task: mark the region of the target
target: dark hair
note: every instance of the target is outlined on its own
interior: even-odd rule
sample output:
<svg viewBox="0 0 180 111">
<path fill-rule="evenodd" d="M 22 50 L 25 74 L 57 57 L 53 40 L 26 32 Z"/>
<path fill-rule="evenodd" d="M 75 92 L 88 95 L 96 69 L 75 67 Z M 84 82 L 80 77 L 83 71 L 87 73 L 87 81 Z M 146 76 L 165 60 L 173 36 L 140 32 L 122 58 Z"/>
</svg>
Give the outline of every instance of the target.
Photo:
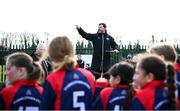
<svg viewBox="0 0 180 111">
<path fill-rule="evenodd" d="M 176 62 L 180 65 L 180 54 L 178 54 Z"/>
<path fill-rule="evenodd" d="M 117 63 L 110 68 L 108 72 L 108 73 L 114 77 L 119 76 L 120 76 L 121 80 L 122 81 L 118 84 L 129 85 L 130 85 L 131 82 L 132 84 L 132 80 L 134 72 L 134 66 L 131 64 L 127 62 L 119 62 L 121 63 Z M 130 87 L 129 91 L 128 89 L 128 93 L 126 97 L 126 98 L 123 103 L 123 110 L 125 110 L 130 109 L 130 105 L 134 94 L 134 91 L 132 87 Z"/>
<path fill-rule="evenodd" d="M 167 81 L 168 89 L 169 93 L 168 96 L 170 103 L 170 110 L 172 110 L 176 109 L 175 94 L 176 87 L 175 84 L 175 79 L 174 81 L 175 77 L 174 78 L 175 74 L 175 70 L 173 66 L 173 65 L 168 64 L 167 67 L 167 75 L 168 73 L 167 77 L 168 75 Z"/>
<path fill-rule="evenodd" d="M 146 57 L 139 62 L 139 67 L 143 69 L 146 75 L 149 73 L 152 73 L 154 75 L 154 79 L 157 80 L 163 80 L 161 81 L 167 80 L 168 92 L 169 90 L 168 96 L 170 104 L 170 108 L 168 109 L 176 109 L 175 100 L 174 101 L 175 97 L 175 90 L 176 90 L 174 77 L 175 75 L 175 70 L 173 66 L 173 65 L 170 64 L 166 65 L 164 61 L 159 57 L 150 55 L 151 56 Z"/>
<path fill-rule="evenodd" d="M 104 28 L 106 28 L 107 27 L 105 23 L 99 23 L 99 25 L 103 25 Z M 105 33 L 107 33 L 107 30 L 105 29 Z"/>
<path fill-rule="evenodd" d="M 148 56 L 146 57 L 139 62 L 139 67 L 144 70 L 144 74 L 146 75 L 150 73 L 154 74 L 154 79 L 157 80 L 165 80 L 166 78 L 166 66 L 163 60 L 158 57 L 152 56 Z"/>
<path fill-rule="evenodd" d="M 30 80 L 39 80 L 41 76 L 42 73 L 43 75 L 43 71 L 42 69 L 38 63 L 34 63 L 31 57 L 31 56 L 28 55 L 28 54 L 20 52 L 16 52 L 16 53 L 11 54 L 7 57 L 7 61 L 10 66 L 20 67 L 24 67 L 26 69 L 27 73 L 27 78 L 25 79 Z"/>
<path fill-rule="evenodd" d="M 134 73 L 134 70 L 133 65 L 130 64 L 126 62 L 119 62 L 121 63 L 117 63 L 110 68 L 108 72 L 108 73 L 114 77 L 120 76 L 121 80 L 122 81 L 118 84 L 123 84 L 128 85 L 130 85 L 128 84 L 132 82 L 132 78 Z"/>
<path fill-rule="evenodd" d="M 123 103 L 123 110 L 130 110 L 131 108 L 132 101 L 135 93 L 134 89 L 132 85 L 130 85 L 130 88 L 126 97 Z"/>
<path fill-rule="evenodd" d="M 99 23 L 99 25 L 103 25 L 104 29 L 105 28 L 107 27 L 105 23 Z"/>
</svg>

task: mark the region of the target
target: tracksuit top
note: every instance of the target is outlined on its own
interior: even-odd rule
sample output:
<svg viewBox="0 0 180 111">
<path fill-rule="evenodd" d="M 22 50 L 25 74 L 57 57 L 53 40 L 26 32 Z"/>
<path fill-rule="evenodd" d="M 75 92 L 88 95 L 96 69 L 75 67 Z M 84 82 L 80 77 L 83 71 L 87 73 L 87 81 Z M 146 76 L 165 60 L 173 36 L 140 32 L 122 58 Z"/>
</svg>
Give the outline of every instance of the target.
<svg viewBox="0 0 180 111">
<path fill-rule="evenodd" d="M 99 95 L 101 91 L 102 90 L 107 87 L 108 87 L 108 82 L 102 81 L 97 81 L 96 79 L 95 86 L 95 91 L 93 103 Z"/>
<path fill-rule="evenodd" d="M 21 80 L 19 81 L 14 83 L 10 86 L 6 88 L 3 89 L 0 94 L 0 110 L 35 110 L 33 111 L 39 110 L 41 99 L 42 94 L 43 90 L 42 87 L 41 87 L 37 84 L 35 80 Z"/>
<path fill-rule="evenodd" d="M 42 99 L 41 110 L 88 110 L 92 109 L 92 103 L 94 94 L 95 86 L 95 81 L 94 77 L 91 72 L 88 71 L 84 69 L 76 67 L 74 70 L 70 71 L 69 71 L 62 69 L 56 71 L 51 73 L 47 78 L 43 87 L 44 89 L 43 95 Z"/>
<path fill-rule="evenodd" d="M 137 91 L 134 98 L 132 102 L 132 106 L 131 109 L 134 110 L 165 110 L 169 109 L 169 107 L 168 92 L 166 86 L 163 81 L 155 80 L 151 82 L 146 84 L 144 87 Z"/>
<path fill-rule="evenodd" d="M 118 110 L 122 109 L 122 107 L 124 100 L 125 99 L 129 89 L 129 86 L 127 85 L 116 85 L 109 87 L 105 88 L 101 91 L 99 96 L 97 98 L 95 102 L 93 103 L 94 109 L 99 110 Z"/>
<path fill-rule="evenodd" d="M 179 108 L 180 110 L 180 65 L 178 64 L 176 64 L 176 79 L 177 93 L 177 101 L 176 101 Z"/>
</svg>

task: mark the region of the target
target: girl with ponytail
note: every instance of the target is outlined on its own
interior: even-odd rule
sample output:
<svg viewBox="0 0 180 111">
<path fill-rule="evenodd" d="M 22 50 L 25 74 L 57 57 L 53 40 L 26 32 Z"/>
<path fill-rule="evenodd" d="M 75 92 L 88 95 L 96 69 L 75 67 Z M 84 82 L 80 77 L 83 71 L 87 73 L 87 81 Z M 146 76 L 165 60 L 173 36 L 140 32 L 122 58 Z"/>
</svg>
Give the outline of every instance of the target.
<svg viewBox="0 0 180 111">
<path fill-rule="evenodd" d="M 121 62 L 114 65 L 110 68 L 108 72 L 110 77 L 110 78 L 109 82 L 111 87 L 104 88 L 100 93 L 100 95 L 99 95 L 94 103 L 94 109 L 99 110 L 120 110 L 124 109 L 123 107 L 124 101 L 129 91 L 130 87 L 130 83 L 132 83 L 132 78 L 134 73 L 134 69 L 133 65 L 130 64 L 126 62 Z"/>
<path fill-rule="evenodd" d="M 176 60 L 178 63 L 177 53 L 175 49 L 172 45 L 168 44 L 161 43 L 163 44 L 159 44 L 152 47 L 151 48 L 149 52 L 152 54 L 156 54 L 160 56 L 160 58 L 161 56 L 164 61 L 165 59 L 165 62 L 170 63 L 174 66 L 176 70 L 175 71 L 176 73 L 173 78 L 174 78 L 176 83 L 177 91 L 175 98 L 177 104 L 180 109 L 180 103 L 179 105 L 180 101 L 180 68 L 178 64 L 177 62 L 176 64 Z"/>
<path fill-rule="evenodd" d="M 94 83 L 95 81 L 93 76 L 92 73 L 84 69 L 77 67 L 75 61 L 75 51 L 72 42 L 66 36 L 62 36 L 60 37 L 55 37 L 51 42 L 49 46 L 48 51 L 49 56 L 52 61 L 54 66 L 54 70 L 51 74 L 47 76 L 47 80 L 45 81 L 41 109 L 44 110 L 91 110 L 92 108 L 92 104 L 94 92 Z"/>
<path fill-rule="evenodd" d="M 40 74 L 43 74 L 42 69 L 38 64 L 33 62 L 32 58 L 27 54 L 25 53 L 20 52 L 18 53 L 14 53 L 8 56 L 6 62 L 6 74 L 7 80 L 9 83 L 11 85 L 5 88 L 4 88 L 0 94 L 0 110 L 38 110 L 40 106 L 40 104 L 42 93 L 42 89 L 37 83 L 37 81 L 43 76 Z"/>
<path fill-rule="evenodd" d="M 131 109 L 140 110 L 174 110 L 176 109 L 175 98 L 175 83 L 174 78 L 175 70 L 172 64 L 165 65 L 167 64 L 158 56 L 152 55 L 150 55 L 143 58 L 137 63 L 134 76 L 133 79 L 134 82 L 140 89 L 137 91 L 136 92 L 132 102 Z"/>
</svg>

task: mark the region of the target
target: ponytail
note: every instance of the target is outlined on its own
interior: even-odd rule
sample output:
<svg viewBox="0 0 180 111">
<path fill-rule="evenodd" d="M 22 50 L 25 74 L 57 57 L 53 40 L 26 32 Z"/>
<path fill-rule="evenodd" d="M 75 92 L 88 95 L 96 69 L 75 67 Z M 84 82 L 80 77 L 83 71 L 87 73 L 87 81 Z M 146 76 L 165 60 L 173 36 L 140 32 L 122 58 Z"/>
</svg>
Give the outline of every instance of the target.
<svg viewBox="0 0 180 111">
<path fill-rule="evenodd" d="M 71 57 L 67 55 L 66 55 L 63 60 L 62 62 L 55 63 L 54 66 L 54 70 L 56 70 L 63 69 L 63 68 L 67 70 L 72 70 L 74 68 L 75 62 L 72 57 Z"/>
<path fill-rule="evenodd" d="M 134 96 L 135 90 L 134 92 L 134 88 L 131 84 L 129 91 L 128 89 L 128 93 L 123 103 L 123 110 L 130 110 L 132 103 L 132 101 Z"/>
<path fill-rule="evenodd" d="M 67 70 L 72 70 L 74 67 L 75 61 L 73 61 L 73 58 L 69 56 L 65 56 L 64 61 L 65 61 L 64 68 Z"/>
<path fill-rule="evenodd" d="M 170 106 L 169 110 L 175 110 L 176 109 L 175 94 L 176 87 L 175 84 L 175 70 L 173 66 L 169 64 L 167 66 L 167 78 L 168 92 L 169 90 L 168 96 L 170 104 Z"/>
<path fill-rule="evenodd" d="M 33 62 L 30 68 L 27 69 L 28 72 L 27 77 L 28 80 L 38 80 L 38 83 L 43 83 L 45 77 L 44 73 L 40 64 Z"/>
</svg>

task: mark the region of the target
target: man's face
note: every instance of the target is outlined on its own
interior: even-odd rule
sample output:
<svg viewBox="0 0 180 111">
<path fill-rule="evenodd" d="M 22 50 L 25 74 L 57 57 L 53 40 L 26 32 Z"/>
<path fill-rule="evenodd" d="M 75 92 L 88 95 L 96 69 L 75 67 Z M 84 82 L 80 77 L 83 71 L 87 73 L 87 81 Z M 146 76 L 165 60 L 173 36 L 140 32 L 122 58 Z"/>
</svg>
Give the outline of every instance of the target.
<svg viewBox="0 0 180 111">
<path fill-rule="evenodd" d="M 103 27 L 103 25 L 99 25 L 98 28 L 98 33 L 105 33 L 106 28 Z"/>
<path fill-rule="evenodd" d="M 38 45 L 36 49 L 36 52 L 35 52 L 38 56 L 42 57 L 43 53 L 46 51 L 45 46 L 42 45 Z"/>
</svg>

